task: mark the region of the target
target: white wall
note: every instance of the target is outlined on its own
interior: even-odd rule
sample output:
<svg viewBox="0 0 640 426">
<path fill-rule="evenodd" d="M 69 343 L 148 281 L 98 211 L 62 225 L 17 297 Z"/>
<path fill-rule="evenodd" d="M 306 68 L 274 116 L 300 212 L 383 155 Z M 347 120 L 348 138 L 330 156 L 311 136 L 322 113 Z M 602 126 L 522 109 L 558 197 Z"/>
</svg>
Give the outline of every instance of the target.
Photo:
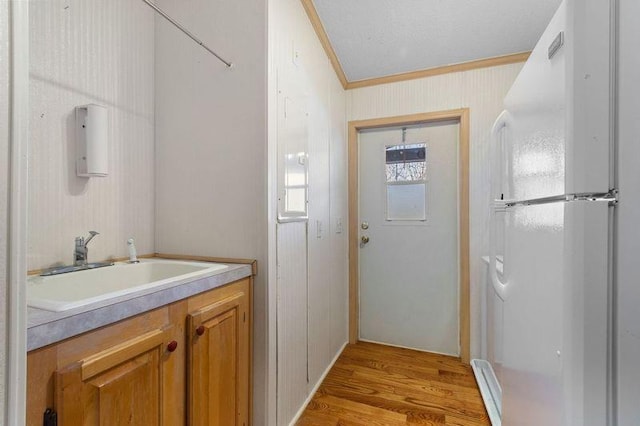
<svg viewBox="0 0 640 426">
<path fill-rule="evenodd" d="M 348 338 L 347 302 L 348 298 L 347 254 L 346 121 L 346 96 L 314 31 L 299 0 L 275 0 L 270 3 L 269 25 L 270 53 L 270 88 L 269 93 L 270 123 L 270 176 L 275 179 L 278 138 L 277 132 L 278 114 L 284 114 L 278 107 L 278 99 L 287 98 L 301 100 L 308 114 L 309 218 L 308 233 L 300 232 L 300 224 L 279 224 L 276 250 L 279 282 L 274 276 L 269 285 L 278 289 L 278 415 L 277 424 L 286 425 L 292 421 Z M 296 265 L 303 264 L 308 252 L 306 281 L 300 274 L 297 283 L 289 282 Z M 306 374 L 286 374 L 290 365 L 306 366 Z M 306 323 L 307 327 L 290 327 L 294 321 Z M 273 191 L 271 203 L 277 205 L 277 192 Z M 270 227 L 275 228 L 275 206 Z M 285 324 L 281 324 L 281 312 L 286 312 Z M 339 221 L 344 229 L 341 233 L 337 233 Z"/>
<path fill-rule="evenodd" d="M 347 91 L 347 116 L 349 121 L 454 109 L 466 107 L 470 108 L 470 254 L 471 276 L 470 290 L 471 302 L 471 358 L 480 356 L 480 307 L 483 268 L 481 256 L 487 254 L 488 248 L 489 180 L 489 137 L 491 126 L 503 108 L 503 99 L 523 65 L 519 63 L 394 83 L 351 90 Z"/>
<path fill-rule="evenodd" d="M 87 235 L 87 231 L 95 230 L 101 233 L 89 246 L 89 260 L 101 260 L 111 257 L 122 257 L 127 255 L 126 239 L 134 237 L 139 253 L 153 253 L 154 242 L 154 13 L 140 1 L 120 0 L 51 0 L 31 2 L 30 8 L 30 120 L 28 269 L 38 269 L 60 262 L 71 263 L 75 237 Z M 79 178 L 75 176 L 74 107 L 88 103 L 101 104 L 109 108 L 109 176 L 105 178 Z"/>
<path fill-rule="evenodd" d="M 9 13 L 8 2 L 0 2 L 0 174 L 0 297 L 0 424 L 4 421 L 5 410 L 6 344 L 7 320 L 6 316 L 7 308 L 7 247 L 8 231 L 7 227 L 8 211 L 8 190 L 9 172 L 8 163 L 9 141 L 9 24 Z"/>
<path fill-rule="evenodd" d="M 640 369 L 637 364 L 640 357 L 640 316 L 637 309 L 640 304 L 640 288 L 638 284 L 637 264 L 640 251 L 640 229 L 637 225 L 640 214 L 640 175 L 637 162 L 640 157 L 640 85 L 638 74 L 640 67 L 640 56 L 638 52 L 638 40 L 640 36 L 640 3 L 635 0 L 620 0 L 619 77 L 619 146 L 618 161 L 619 185 L 621 201 L 616 209 L 618 214 L 617 277 L 617 350 L 618 386 L 617 390 L 618 404 L 618 426 L 630 426 L 640 424 L 640 408 L 637 403 L 640 392 Z"/>
<path fill-rule="evenodd" d="M 267 261 L 267 201 L 266 82 L 267 76 L 266 41 L 266 2 L 260 0 L 215 2 L 203 0 L 190 1 L 162 0 L 157 3 L 168 13 L 220 54 L 235 64 L 230 70 L 202 48 L 158 16 L 155 23 L 156 45 L 155 79 L 156 165 L 156 252 L 239 258 L 254 258 L 258 260 L 258 272 L 254 289 L 254 425 L 263 425 L 268 415 L 266 406 L 267 372 L 267 306 L 266 277 L 268 273 Z"/>
</svg>

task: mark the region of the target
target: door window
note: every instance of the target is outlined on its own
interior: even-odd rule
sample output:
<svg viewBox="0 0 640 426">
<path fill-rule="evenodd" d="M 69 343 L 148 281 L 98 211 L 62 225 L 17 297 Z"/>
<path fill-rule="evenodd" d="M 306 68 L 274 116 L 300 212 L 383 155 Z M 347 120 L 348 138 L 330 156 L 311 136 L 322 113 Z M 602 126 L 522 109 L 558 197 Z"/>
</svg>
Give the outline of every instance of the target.
<svg viewBox="0 0 640 426">
<path fill-rule="evenodd" d="M 409 144 L 391 145 L 385 147 L 386 203 L 386 221 L 426 221 L 427 203 L 426 155 L 427 149 L 425 142 Z"/>
</svg>

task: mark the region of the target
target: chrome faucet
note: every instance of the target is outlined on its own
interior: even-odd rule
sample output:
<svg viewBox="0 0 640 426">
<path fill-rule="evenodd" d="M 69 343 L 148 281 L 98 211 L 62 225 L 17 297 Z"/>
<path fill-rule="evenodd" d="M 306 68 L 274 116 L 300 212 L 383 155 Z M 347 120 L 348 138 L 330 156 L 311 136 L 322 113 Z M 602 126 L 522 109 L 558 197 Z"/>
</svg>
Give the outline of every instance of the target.
<svg viewBox="0 0 640 426">
<path fill-rule="evenodd" d="M 43 271 L 40 275 L 43 276 L 48 276 L 92 269 L 100 268 L 113 265 L 113 262 L 100 262 L 88 263 L 88 253 L 87 244 L 99 233 L 95 231 L 89 231 L 90 235 L 88 238 L 78 237 L 75 238 L 75 247 L 73 256 L 74 260 L 74 265 L 58 266 Z"/>
<path fill-rule="evenodd" d="M 83 266 L 87 265 L 88 254 L 88 250 L 87 245 L 96 235 L 99 235 L 99 233 L 95 231 L 89 231 L 90 235 L 86 240 L 84 237 L 75 237 L 74 264 L 76 266 Z"/>
</svg>

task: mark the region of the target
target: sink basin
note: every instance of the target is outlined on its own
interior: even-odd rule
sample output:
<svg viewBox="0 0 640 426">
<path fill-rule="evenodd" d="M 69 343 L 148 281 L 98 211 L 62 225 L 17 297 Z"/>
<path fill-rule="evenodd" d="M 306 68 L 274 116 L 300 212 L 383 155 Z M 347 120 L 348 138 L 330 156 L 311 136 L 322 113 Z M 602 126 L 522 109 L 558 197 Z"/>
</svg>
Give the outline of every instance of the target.
<svg viewBox="0 0 640 426">
<path fill-rule="evenodd" d="M 205 277 L 228 267 L 227 265 L 211 263 L 151 259 L 142 261 L 136 264 L 120 263 L 97 269 L 92 269 L 58 275 L 29 277 L 27 281 L 27 304 L 32 307 L 59 312 L 103 301 L 135 292 L 193 280 Z"/>
</svg>

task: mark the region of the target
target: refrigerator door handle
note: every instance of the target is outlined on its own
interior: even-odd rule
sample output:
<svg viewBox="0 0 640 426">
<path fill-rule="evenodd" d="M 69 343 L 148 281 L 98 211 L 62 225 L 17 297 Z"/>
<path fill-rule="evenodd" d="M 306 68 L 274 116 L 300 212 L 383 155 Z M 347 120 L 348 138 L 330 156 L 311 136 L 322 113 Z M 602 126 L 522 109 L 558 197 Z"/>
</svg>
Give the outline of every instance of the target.
<svg viewBox="0 0 640 426">
<path fill-rule="evenodd" d="M 599 193 L 595 192 L 591 193 L 579 193 L 563 194 L 555 196 L 521 200 L 495 200 L 502 202 L 505 208 L 521 206 L 530 206 L 548 204 L 560 202 L 574 202 L 578 201 L 595 202 L 607 202 L 610 206 L 614 206 L 618 204 L 619 191 L 616 189 L 612 189 L 605 193 Z"/>
<path fill-rule="evenodd" d="M 491 183 L 494 194 L 498 188 L 500 190 L 498 195 L 500 199 L 504 198 L 505 186 L 509 178 L 509 170 L 503 170 L 503 167 L 506 167 L 506 162 L 504 158 L 505 153 L 508 148 L 505 144 L 501 146 L 500 139 L 500 134 L 502 130 L 508 127 L 511 121 L 511 117 L 507 110 L 503 110 L 497 118 L 492 127 L 490 134 L 490 149 L 493 153 L 492 158 L 493 162 L 492 167 L 492 179 Z"/>
<path fill-rule="evenodd" d="M 506 204 L 501 200 L 496 200 L 491 207 L 490 216 L 490 228 L 489 243 L 490 249 L 489 260 L 490 278 L 494 289 L 499 298 L 504 301 L 506 297 L 506 293 L 507 283 L 502 281 L 498 275 L 496 260 L 497 256 L 497 243 L 496 239 L 497 217 L 497 212 L 506 212 Z M 495 153 L 494 158 L 494 163 L 492 168 L 494 172 L 493 184 L 497 185 L 504 176 L 494 176 L 502 170 L 501 164 L 504 151 L 506 146 L 500 147 L 500 132 L 507 127 L 511 119 L 510 114 L 505 109 L 497 118 L 491 130 L 490 138 L 491 146 Z M 504 257 L 503 258 L 503 275 L 505 270 Z M 502 192 L 501 197 L 505 197 Z"/>
<path fill-rule="evenodd" d="M 491 208 L 490 227 L 490 236 L 489 240 L 490 244 L 489 265 L 489 273 L 492 285 L 499 298 L 503 301 L 506 299 L 507 293 L 507 282 L 501 280 L 498 274 L 497 263 L 497 244 L 496 240 L 497 216 L 497 212 L 506 212 L 504 202 L 497 200 Z M 503 258 L 503 275 L 505 270 L 504 257 Z"/>
</svg>

